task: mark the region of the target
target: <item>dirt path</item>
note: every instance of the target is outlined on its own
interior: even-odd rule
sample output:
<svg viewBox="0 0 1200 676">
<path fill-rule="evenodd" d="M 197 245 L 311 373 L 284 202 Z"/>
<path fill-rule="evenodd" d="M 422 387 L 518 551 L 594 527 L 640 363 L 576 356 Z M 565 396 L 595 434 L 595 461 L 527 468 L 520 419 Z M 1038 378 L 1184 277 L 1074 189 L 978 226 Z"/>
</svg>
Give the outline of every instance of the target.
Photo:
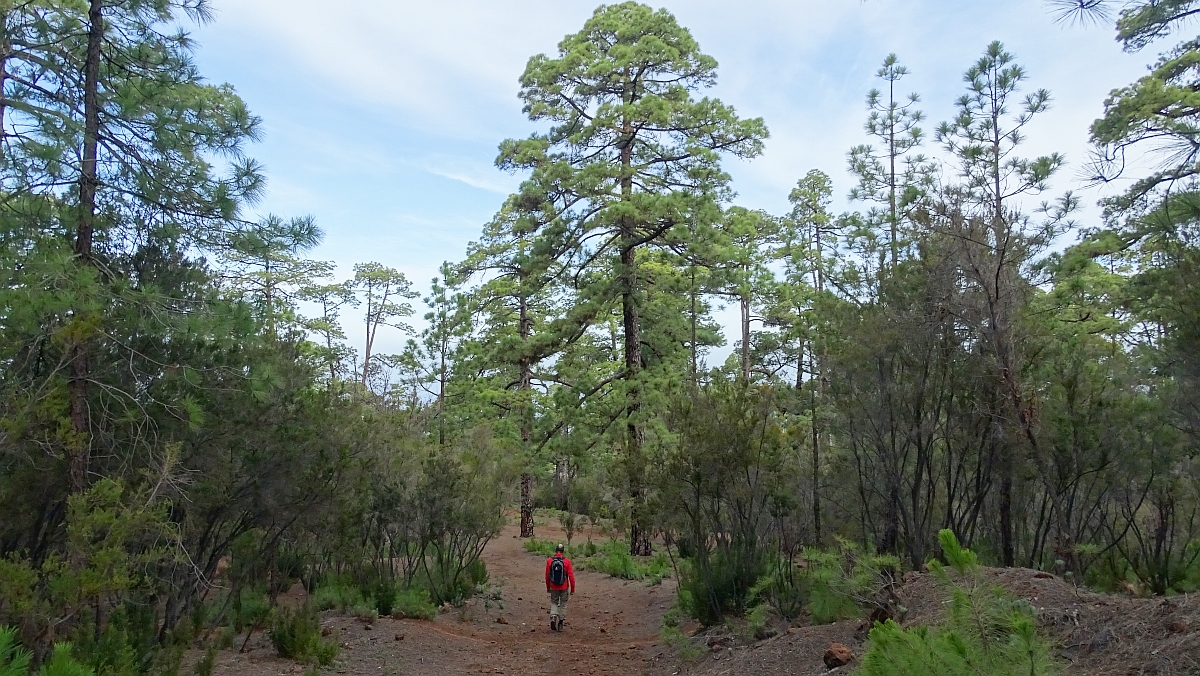
<svg viewBox="0 0 1200 676">
<path fill-rule="evenodd" d="M 330 615 L 323 623 L 338 635 L 342 650 L 332 669 L 335 673 L 360 675 L 425 674 L 509 674 L 528 676 L 575 674 L 623 676 L 673 674 L 672 652 L 658 640 L 662 617 L 674 600 L 674 584 L 671 580 L 653 588 L 639 582 L 626 582 L 597 573 L 577 571 L 577 592 L 569 602 L 566 626 L 561 633 L 549 631 L 549 601 L 543 581 L 544 559 L 524 551 L 516 526 L 508 526 L 484 551 L 492 585 L 501 585 L 501 602 L 474 599 L 461 609 L 446 609 L 433 621 L 397 620 L 382 618 L 370 624 L 351 618 Z M 304 670 L 294 662 L 276 657 L 265 635 L 252 639 L 250 651 L 242 655 L 231 649 L 220 654 L 214 673 L 242 676 L 297 673 Z M 554 535 L 551 528 L 540 529 L 543 537 Z"/>
</svg>

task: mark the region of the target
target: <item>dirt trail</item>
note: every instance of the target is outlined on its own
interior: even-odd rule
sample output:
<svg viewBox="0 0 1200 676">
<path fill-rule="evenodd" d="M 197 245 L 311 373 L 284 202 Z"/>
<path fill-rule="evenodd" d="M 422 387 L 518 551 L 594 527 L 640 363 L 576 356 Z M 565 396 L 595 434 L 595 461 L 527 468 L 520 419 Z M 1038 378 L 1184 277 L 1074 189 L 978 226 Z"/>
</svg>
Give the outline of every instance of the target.
<svg viewBox="0 0 1200 676">
<path fill-rule="evenodd" d="M 672 580 L 651 588 L 640 582 L 626 582 L 597 573 L 576 571 L 577 592 L 569 601 L 566 625 L 562 633 L 549 631 L 549 599 L 543 581 L 544 559 L 524 551 L 516 525 L 510 525 L 484 551 L 492 585 L 501 585 L 501 602 L 474 599 L 461 609 L 445 609 L 434 621 L 380 619 L 372 623 L 342 616 L 330 616 L 322 623 L 334 631 L 343 647 L 332 669 L 334 673 L 360 675 L 445 673 L 450 674 L 511 674 L 530 676 L 573 674 L 624 676 L 670 674 L 674 672 L 672 653 L 658 638 L 663 615 L 673 602 L 675 589 Z M 219 654 L 215 674 L 245 676 L 298 673 L 304 669 L 294 662 L 277 658 L 266 636 L 256 637 L 245 655 L 230 649 Z M 542 528 L 540 536 L 552 535 L 552 529 Z"/>
</svg>

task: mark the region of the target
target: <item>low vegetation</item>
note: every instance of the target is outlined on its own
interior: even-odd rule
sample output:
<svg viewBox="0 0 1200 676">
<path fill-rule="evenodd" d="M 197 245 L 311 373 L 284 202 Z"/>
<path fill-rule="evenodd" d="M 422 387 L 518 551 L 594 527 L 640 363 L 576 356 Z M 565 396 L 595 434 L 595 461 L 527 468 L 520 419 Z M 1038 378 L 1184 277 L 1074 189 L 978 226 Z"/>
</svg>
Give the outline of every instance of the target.
<svg viewBox="0 0 1200 676">
<path fill-rule="evenodd" d="M 863 658 L 859 676 L 910 676 L 914 674 L 934 674 L 941 676 L 1045 676 L 1059 671 L 1050 656 L 1050 645 L 1037 634 L 1035 614 L 1029 603 L 1015 599 L 1011 593 L 998 586 L 984 582 L 976 554 L 960 546 L 953 533 L 946 530 L 940 536 L 945 565 L 935 559 L 931 563 L 931 570 L 946 590 L 947 613 L 943 622 L 935 626 L 917 626 L 904 629 L 892 619 L 875 626 L 869 634 L 869 649 Z"/>
<path fill-rule="evenodd" d="M 590 540 L 581 545 L 566 545 L 566 555 L 570 557 L 575 570 L 586 570 L 598 572 L 621 579 L 643 581 L 652 585 L 658 584 L 672 575 L 671 565 L 668 556 L 665 552 L 660 552 L 651 557 L 635 557 L 629 554 L 629 542 L 609 539 L 598 544 Z M 536 538 L 525 540 L 524 547 L 527 551 L 549 557 L 554 553 L 557 543 Z"/>
</svg>

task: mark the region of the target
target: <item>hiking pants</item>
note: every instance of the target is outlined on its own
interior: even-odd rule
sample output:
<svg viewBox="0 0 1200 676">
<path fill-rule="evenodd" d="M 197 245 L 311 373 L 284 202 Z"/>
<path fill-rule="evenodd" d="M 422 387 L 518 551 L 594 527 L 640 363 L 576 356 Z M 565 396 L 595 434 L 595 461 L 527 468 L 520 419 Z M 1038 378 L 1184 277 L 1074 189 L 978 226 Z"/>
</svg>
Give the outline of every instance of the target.
<svg viewBox="0 0 1200 676">
<path fill-rule="evenodd" d="M 566 609 L 570 594 L 569 590 L 550 590 L 550 616 L 565 619 L 566 615 Z"/>
</svg>

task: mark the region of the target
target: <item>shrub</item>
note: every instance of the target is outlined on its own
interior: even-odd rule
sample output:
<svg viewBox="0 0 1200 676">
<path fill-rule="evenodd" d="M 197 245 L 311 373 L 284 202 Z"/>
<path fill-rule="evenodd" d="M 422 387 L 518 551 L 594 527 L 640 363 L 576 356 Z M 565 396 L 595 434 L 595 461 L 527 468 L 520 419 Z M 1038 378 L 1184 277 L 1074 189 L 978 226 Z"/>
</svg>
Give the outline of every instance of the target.
<svg viewBox="0 0 1200 676">
<path fill-rule="evenodd" d="M 412 587 L 399 592 L 395 598 L 395 604 L 392 615 L 399 618 L 424 619 L 433 619 L 437 614 L 437 609 L 426 590 L 416 587 Z"/>
<path fill-rule="evenodd" d="M 27 676 L 29 665 L 32 657 L 31 653 L 20 646 L 17 641 L 17 629 L 3 626 L 0 630 L 0 676 Z"/>
<path fill-rule="evenodd" d="M 322 580 L 313 593 L 311 602 L 318 611 L 335 609 L 344 612 L 353 607 L 363 605 L 365 601 L 364 596 L 358 586 L 352 583 L 348 577 L 329 575 Z"/>
<path fill-rule="evenodd" d="M 681 608 L 707 627 L 720 623 L 727 614 L 742 612 L 762 569 L 762 557 L 739 547 L 717 547 L 709 555 L 692 559 L 680 569 L 679 591 Z"/>
<path fill-rule="evenodd" d="M 30 667 L 32 653 L 18 644 L 17 637 L 17 629 L 10 627 L 0 627 L 0 676 L 31 676 Z M 37 672 L 38 676 L 94 676 L 93 669 L 81 663 L 72 656 L 71 643 L 56 643 L 48 658 Z"/>
<path fill-rule="evenodd" d="M 71 643 L 57 643 L 54 647 L 50 657 L 42 664 L 37 676 L 95 676 L 93 669 L 77 661 L 72 655 Z"/>
<path fill-rule="evenodd" d="M 780 556 L 776 558 L 769 566 L 766 574 L 761 577 L 750 592 L 751 597 L 758 599 L 785 619 L 789 621 L 799 616 L 804 604 L 805 595 L 802 588 L 802 572 L 789 558 Z"/>
<path fill-rule="evenodd" d="M 270 640 L 280 656 L 308 663 L 314 663 L 324 666 L 330 664 L 337 654 L 337 642 L 321 637 L 318 615 L 312 608 L 307 606 L 295 611 L 281 607 L 275 615 L 270 632 Z"/>
<path fill-rule="evenodd" d="M 215 662 L 217 654 L 217 645 L 208 645 L 202 658 L 198 660 L 194 667 L 194 672 L 196 676 L 212 676 L 215 666 Z"/>
<path fill-rule="evenodd" d="M 571 559 L 575 569 L 599 572 L 621 579 L 645 581 L 649 584 L 658 584 L 671 575 L 671 567 L 667 555 L 661 552 L 648 559 L 630 556 L 628 543 L 624 540 L 610 539 L 598 545 L 590 540 L 578 547 L 567 546 L 565 554 Z M 530 537 L 523 545 L 526 551 L 548 557 L 552 555 L 557 543 Z"/>
<path fill-rule="evenodd" d="M 473 595 L 477 589 L 486 584 L 489 578 L 485 562 L 477 557 L 468 562 L 443 560 L 437 565 L 429 566 L 426 578 L 429 596 L 437 603 L 449 603 L 458 606 Z M 434 557 L 440 559 L 443 554 L 440 553 Z"/>
<path fill-rule="evenodd" d="M 983 581 L 980 567 L 974 553 L 961 547 L 951 531 L 942 530 L 939 537 L 949 569 L 934 560 L 929 566 L 949 595 L 949 614 L 941 626 L 904 629 L 890 620 L 873 628 L 869 634 L 870 647 L 864 657 L 860 676 L 904 676 L 915 673 L 926 673 L 936 676 L 1041 676 L 1055 673 L 1046 644 L 1037 636 L 1032 610 L 1028 604 L 1017 600 L 1003 588 Z"/>
<path fill-rule="evenodd" d="M 531 537 L 523 543 L 524 549 L 528 552 L 548 557 L 553 554 L 557 543 L 547 540 L 542 540 L 536 537 Z M 571 547 L 566 547 L 567 556 L 572 556 L 573 551 Z"/>
<path fill-rule="evenodd" d="M 231 620 L 236 633 L 240 633 L 249 628 L 262 626 L 268 620 L 271 610 L 271 604 L 264 587 L 240 590 L 233 591 L 232 612 Z"/>
<path fill-rule="evenodd" d="M 380 615 L 387 616 L 391 615 L 395 606 L 398 593 L 397 585 L 394 581 L 381 578 L 374 582 L 369 590 L 369 595 L 374 601 L 374 607 Z"/>
</svg>

